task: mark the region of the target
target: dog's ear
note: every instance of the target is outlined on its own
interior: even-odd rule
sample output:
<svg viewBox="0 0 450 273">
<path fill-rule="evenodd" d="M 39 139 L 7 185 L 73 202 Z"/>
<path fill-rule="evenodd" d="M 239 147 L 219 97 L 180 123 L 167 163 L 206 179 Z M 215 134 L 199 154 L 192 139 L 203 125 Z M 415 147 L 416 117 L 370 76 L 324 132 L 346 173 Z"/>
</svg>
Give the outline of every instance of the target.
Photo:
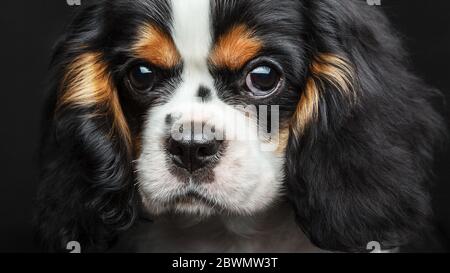
<svg viewBox="0 0 450 273">
<path fill-rule="evenodd" d="M 133 204 L 133 189 L 131 164 L 132 158 L 130 134 L 108 64 L 98 43 L 102 22 L 101 9 L 97 4 L 86 8 L 76 17 L 68 32 L 57 48 L 52 65 L 53 73 L 51 90 L 52 94 L 44 123 L 45 130 L 42 142 L 40 163 L 41 172 L 40 176 L 41 182 L 37 198 L 36 224 L 39 241 L 51 251 L 62 251 L 70 241 L 79 241 L 83 250 L 98 250 L 106 248 L 119 232 L 127 228 L 133 221 L 135 212 Z"/>
<path fill-rule="evenodd" d="M 400 246 L 409 240 L 414 233 L 423 229 L 430 214 L 429 195 L 427 189 L 427 181 L 433 156 L 433 148 L 442 133 L 443 121 L 430 104 L 430 98 L 435 92 L 409 73 L 405 65 L 403 50 L 397 38 L 393 35 L 386 18 L 373 7 L 369 6 L 363 1 L 305 0 L 304 12 L 310 33 L 308 39 L 311 59 L 308 78 L 291 125 L 291 132 L 287 150 L 287 180 L 290 198 L 295 208 L 300 226 L 316 245 L 325 249 L 341 251 L 365 251 L 368 242 L 377 241 L 387 248 Z"/>
</svg>

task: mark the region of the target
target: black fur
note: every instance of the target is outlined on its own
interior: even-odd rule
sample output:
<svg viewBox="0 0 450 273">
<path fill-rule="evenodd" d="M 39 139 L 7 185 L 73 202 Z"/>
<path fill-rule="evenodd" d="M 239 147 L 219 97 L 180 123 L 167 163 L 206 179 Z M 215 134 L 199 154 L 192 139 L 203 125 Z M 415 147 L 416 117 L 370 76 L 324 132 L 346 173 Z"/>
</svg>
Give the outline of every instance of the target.
<svg viewBox="0 0 450 273">
<path fill-rule="evenodd" d="M 286 178 L 288 197 L 297 213 L 299 225 L 316 245 L 325 249 L 344 251 L 364 251 L 368 241 L 380 241 L 386 247 L 401 246 L 426 225 L 431 213 L 429 201 L 428 184 L 434 148 L 442 136 L 443 121 L 431 106 L 431 98 L 439 93 L 428 87 L 408 71 L 404 49 L 394 34 L 385 17 L 374 7 L 368 6 L 365 1 L 305 0 L 236 1 L 233 7 L 220 0 L 215 0 L 212 13 L 215 39 L 236 23 L 247 23 L 266 44 L 263 55 L 277 61 L 284 71 L 286 86 L 280 95 L 263 103 L 280 105 L 282 122 L 290 122 L 310 73 L 309 65 L 315 57 L 323 53 L 333 54 L 349 60 L 355 71 L 355 90 L 358 98 L 357 103 L 352 103 L 332 85 L 324 86 L 320 99 L 318 120 L 308 126 L 302 136 L 296 137 L 291 133 L 287 149 Z M 101 51 L 120 91 L 124 91 L 120 78 L 120 68 L 128 62 L 131 41 L 138 26 L 145 21 L 151 21 L 166 31 L 170 26 L 170 8 L 166 1 L 119 1 L 101 1 L 85 8 L 73 22 L 57 48 L 52 65 L 51 98 L 46 116 L 41 158 L 41 185 L 37 199 L 36 225 L 40 242 L 50 250 L 64 250 L 67 242 L 77 240 L 92 251 L 108 248 L 117 236 L 133 224 L 137 208 L 132 161 L 133 153 L 121 139 L 108 137 L 112 124 L 112 117 L 107 115 L 91 118 L 89 114 L 99 109 L 67 108 L 54 114 L 56 99 L 65 67 L 83 52 Z M 121 101 L 133 135 L 141 131 L 142 113 L 154 103 L 161 103 L 167 95 L 169 82 L 163 82 L 165 92 L 151 98 L 120 92 Z M 213 71 L 221 98 L 228 103 L 248 103 L 247 99 L 238 93 L 237 71 Z M 176 77 L 180 71 L 164 71 L 165 75 Z"/>
<path fill-rule="evenodd" d="M 320 102 L 320 112 L 319 121 L 311 125 L 301 139 L 289 139 L 287 171 L 290 198 L 296 209 L 299 224 L 317 246 L 327 249 L 342 251 L 364 251 L 368 242 L 379 241 L 387 248 L 404 245 L 416 232 L 424 229 L 430 216 L 430 197 L 427 189 L 435 144 L 442 138 L 443 121 L 430 105 L 430 100 L 437 92 L 425 85 L 407 70 L 404 49 L 393 34 L 385 17 L 362 1 L 309 1 L 305 16 L 309 22 L 312 54 L 319 52 L 329 52 L 343 56 L 352 62 L 356 72 L 359 102 L 352 107 L 330 86 L 326 87 Z"/>
</svg>

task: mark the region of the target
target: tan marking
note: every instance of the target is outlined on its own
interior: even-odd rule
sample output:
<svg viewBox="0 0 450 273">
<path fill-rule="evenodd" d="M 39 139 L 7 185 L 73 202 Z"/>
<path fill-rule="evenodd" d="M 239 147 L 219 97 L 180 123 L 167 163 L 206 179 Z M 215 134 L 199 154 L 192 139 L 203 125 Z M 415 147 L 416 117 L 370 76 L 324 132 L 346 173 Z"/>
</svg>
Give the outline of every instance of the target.
<svg viewBox="0 0 450 273">
<path fill-rule="evenodd" d="M 289 131 L 290 131 L 288 126 L 284 126 L 286 127 L 280 128 L 280 130 L 278 138 L 278 144 L 275 154 L 279 156 L 283 156 L 285 154 L 287 147 L 290 134 Z"/>
<path fill-rule="evenodd" d="M 256 37 L 255 37 L 253 32 L 244 25 L 237 25 L 219 39 L 210 56 L 210 61 L 216 66 L 222 68 L 227 68 L 231 70 L 240 70 L 247 62 L 256 57 L 262 48 L 262 42 Z"/>
<path fill-rule="evenodd" d="M 135 136 L 133 142 L 133 146 L 134 158 L 139 158 L 142 152 L 142 137 L 140 133 L 139 135 Z"/>
<path fill-rule="evenodd" d="M 354 74 L 352 66 L 344 59 L 338 56 L 331 54 L 321 54 L 315 58 L 311 65 L 310 69 L 311 75 L 306 84 L 305 89 L 297 106 L 296 112 L 294 116 L 293 132 L 297 135 L 301 135 L 309 124 L 316 121 L 319 117 L 319 101 L 321 94 L 321 90 L 324 86 L 324 82 L 330 84 L 345 96 L 349 97 L 350 101 L 353 102 L 356 100 L 356 96 L 353 85 L 354 81 Z"/>
<path fill-rule="evenodd" d="M 131 144 L 131 138 L 129 128 L 122 110 L 117 91 L 114 86 L 106 64 L 102 61 L 100 53 L 85 53 L 77 58 L 69 65 L 62 83 L 61 93 L 59 97 L 56 110 L 57 112 L 66 107 L 70 107 L 75 108 L 80 107 L 93 107 L 97 109 L 93 116 L 104 115 L 105 108 L 114 118 L 114 127 L 123 137 L 127 144 Z"/>
<path fill-rule="evenodd" d="M 348 61 L 338 56 L 331 54 L 320 54 L 312 64 L 311 70 L 314 75 L 331 84 L 345 95 L 349 96 L 354 98 L 354 90 L 353 86 L 354 80 L 354 72 L 352 66 L 348 62 Z"/>
<path fill-rule="evenodd" d="M 144 59 L 157 66 L 164 68 L 173 68 L 181 62 L 181 57 L 176 47 L 172 38 L 157 27 L 149 24 L 146 24 L 140 29 L 137 42 L 133 47 L 133 52 L 135 52 L 137 58 Z"/>
</svg>

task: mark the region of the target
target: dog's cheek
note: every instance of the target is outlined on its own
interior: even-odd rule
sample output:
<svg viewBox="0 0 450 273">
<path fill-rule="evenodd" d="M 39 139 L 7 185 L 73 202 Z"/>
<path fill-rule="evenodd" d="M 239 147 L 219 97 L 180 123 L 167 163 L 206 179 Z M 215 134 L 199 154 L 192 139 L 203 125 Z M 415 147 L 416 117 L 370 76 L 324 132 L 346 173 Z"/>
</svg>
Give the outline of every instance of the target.
<svg viewBox="0 0 450 273">
<path fill-rule="evenodd" d="M 222 201 L 227 204 L 232 208 L 236 208 L 242 212 L 247 213 L 252 213 L 262 210 L 270 205 L 280 194 L 282 186 L 283 168 L 283 158 L 277 156 L 271 152 L 262 152 L 259 150 L 260 142 L 256 143 L 235 143 L 231 145 L 230 150 L 215 170 L 216 182 L 208 187 L 223 199 Z"/>
</svg>

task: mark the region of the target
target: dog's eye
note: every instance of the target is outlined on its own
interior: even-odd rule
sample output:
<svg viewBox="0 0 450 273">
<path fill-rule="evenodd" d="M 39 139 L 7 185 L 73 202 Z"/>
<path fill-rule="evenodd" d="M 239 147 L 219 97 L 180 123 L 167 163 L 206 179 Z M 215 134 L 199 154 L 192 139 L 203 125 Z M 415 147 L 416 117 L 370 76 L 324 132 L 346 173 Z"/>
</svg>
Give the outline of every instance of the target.
<svg viewBox="0 0 450 273">
<path fill-rule="evenodd" d="M 129 84 L 130 82 L 131 87 L 139 91 L 145 91 L 151 89 L 154 83 L 155 77 L 155 75 L 154 71 L 150 65 L 144 64 L 140 64 L 133 66 L 130 70 L 128 74 Z"/>
<path fill-rule="evenodd" d="M 266 66 L 261 66 L 257 67 L 250 72 L 247 76 L 246 80 L 246 84 L 250 92 L 252 92 L 254 96 L 266 96 L 277 90 L 280 84 L 281 78 L 279 72 L 275 69 L 269 66 L 265 65 Z"/>
</svg>

